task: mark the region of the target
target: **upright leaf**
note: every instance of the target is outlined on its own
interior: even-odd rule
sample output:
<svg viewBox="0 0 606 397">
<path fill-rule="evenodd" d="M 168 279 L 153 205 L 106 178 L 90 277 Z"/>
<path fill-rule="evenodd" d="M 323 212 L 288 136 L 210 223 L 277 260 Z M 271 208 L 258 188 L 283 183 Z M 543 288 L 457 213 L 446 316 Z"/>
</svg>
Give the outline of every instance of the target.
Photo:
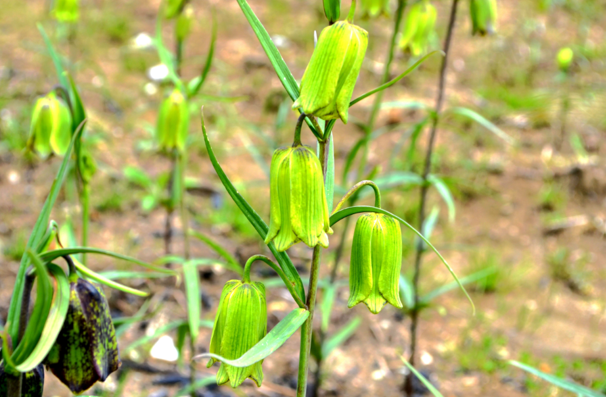
<svg viewBox="0 0 606 397">
<path fill-rule="evenodd" d="M 186 261 L 183 265 L 183 273 L 187 303 L 188 320 L 189 324 L 189 330 L 192 340 L 195 341 L 199 333 L 199 323 L 201 312 L 200 283 L 196 264 L 190 261 Z"/>
</svg>

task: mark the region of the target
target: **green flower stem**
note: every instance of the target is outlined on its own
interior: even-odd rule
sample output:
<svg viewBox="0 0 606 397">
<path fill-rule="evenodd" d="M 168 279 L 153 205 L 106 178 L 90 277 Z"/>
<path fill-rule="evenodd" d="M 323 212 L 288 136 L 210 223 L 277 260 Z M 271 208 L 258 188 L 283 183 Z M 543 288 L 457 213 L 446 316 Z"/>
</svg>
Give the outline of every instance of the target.
<svg viewBox="0 0 606 397">
<path fill-rule="evenodd" d="M 250 282 L 251 278 L 250 275 L 252 264 L 257 260 L 265 262 L 268 265 L 276 272 L 283 281 L 288 290 L 295 301 L 300 308 L 307 309 L 307 307 L 303 301 L 299 298 L 295 291 L 294 286 L 288 279 L 280 267 L 274 263 L 271 259 L 263 255 L 254 255 L 248 259 L 245 265 L 243 277 L 243 282 Z"/>
<path fill-rule="evenodd" d="M 311 266 L 307 299 L 306 304 L 310 314 L 308 318 L 301 328 L 301 337 L 298 376 L 297 389 L 296 397 L 305 397 L 307 389 L 308 373 L 309 360 L 313 327 L 313 318 L 316 301 L 320 262 L 321 250 L 320 244 L 314 247 Z M 326 178 L 327 160 L 327 142 L 319 142 L 319 158 L 321 162 L 324 179 Z"/>
<path fill-rule="evenodd" d="M 306 116 L 304 113 L 301 113 L 299 117 L 296 125 L 293 143 L 292 147 L 301 145 L 301 133 L 303 121 L 305 120 Z"/>
<path fill-rule="evenodd" d="M 82 218 L 82 237 L 81 235 L 82 246 L 87 247 L 88 245 L 89 218 L 90 217 L 89 213 L 90 185 L 87 181 L 83 180 L 81 194 Z M 82 253 L 82 263 L 86 266 L 86 255 Z"/>
<path fill-rule="evenodd" d="M 452 2 L 447 32 L 444 44 L 444 56 L 442 60 L 438 86 L 438 92 L 425 160 L 424 168 L 422 176 L 424 182 L 421 186 L 420 197 L 420 203 L 418 216 L 419 220 L 419 230 L 423 230 L 423 225 L 425 221 L 425 211 L 428 190 L 430 186 L 428 182 L 428 176 L 430 175 L 433 149 L 436 139 L 438 123 L 444 100 L 445 86 L 449 52 L 453 34 L 459 0 L 453 0 Z M 411 311 L 410 340 L 410 354 L 408 362 L 414 368 L 417 345 L 417 331 L 419 319 L 419 307 L 420 299 L 418 286 L 420 277 L 421 266 L 423 254 L 423 245 L 419 243 L 416 247 L 416 253 L 413 280 L 414 302 L 414 306 Z M 411 397 L 413 394 L 413 376 L 411 371 L 405 380 L 403 389 L 407 396 Z"/>
<path fill-rule="evenodd" d="M 350 9 L 348 15 L 347 20 L 349 23 L 353 23 L 354 21 L 356 6 L 356 0 L 352 0 Z"/>
<path fill-rule="evenodd" d="M 332 212 L 332 214 L 338 212 L 345 203 L 352 196 L 361 188 L 365 186 L 370 186 L 373 188 L 375 195 L 375 207 L 381 208 L 381 196 L 380 191 L 377 185 L 373 182 L 369 180 L 365 180 L 355 184 L 345 195 L 339 202 L 336 206 Z"/>
<path fill-rule="evenodd" d="M 187 154 L 185 151 L 177 154 L 178 168 L 178 176 L 180 180 L 179 186 L 180 190 L 179 194 L 180 202 L 180 213 L 182 228 L 184 236 L 184 257 L 186 261 L 190 259 L 190 243 L 189 241 L 190 233 L 188 233 L 189 227 L 189 223 L 187 211 L 187 208 L 185 204 L 185 195 L 186 191 L 185 186 L 185 171 L 187 163 Z"/>
</svg>

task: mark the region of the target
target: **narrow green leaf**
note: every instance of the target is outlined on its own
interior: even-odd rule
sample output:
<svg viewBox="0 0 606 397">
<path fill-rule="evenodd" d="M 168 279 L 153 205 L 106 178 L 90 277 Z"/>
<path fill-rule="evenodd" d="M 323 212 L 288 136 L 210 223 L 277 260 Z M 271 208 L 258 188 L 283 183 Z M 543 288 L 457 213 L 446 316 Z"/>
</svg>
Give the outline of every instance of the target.
<svg viewBox="0 0 606 397">
<path fill-rule="evenodd" d="M 175 86 L 185 93 L 182 81 L 179 78 L 176 72 L 175 65 L 175 60 L 173 55 L 165 46 L 163 42 L 162 33 L 162 26 L 163 12 L 159 12 L 157 16 L 156 23 L 156 30 L 155 34 L 154 43 L 158 52 L 158 55 L 161 61 L 168 69 L 169 73 L 169 77 Z"/>
<path fill-rule="evenodd" d="M 66 152 L 59 170 L 54 180 L 47 198 L 44 204 L 27 243 L 26 248 L 32 249 L 39 246 L 46 233 L 47 226 L 49 223 L 50 213 L 58 195 L 66 175 L 74 144 L 82 132 L 85 122 L 83 122 L 75 133 Z M 20 266 L 15 281 L 15 286 L 9 308 L 6 325 L 6 329 L 13 340 L 17 340 L 19 322 L 18 321 L 21 305 L 21 299 L 26 269 L 30 262 L 28 254 L 24 254 L 21 260 Z"/>
<path fill-rule="evenodd" d="M 148 176 L 146 172 L 140 168 L 132 166 L 126 166 L 123 170 L 123 174 L 128 181 L 129 182 L 147 190 L 151 190 L 153 183 L 152 179 Z"/>
<path fill-rule="evenodd" d="M 454 289 L 458 287 L 458 285 L 454 280 L 433 290 L 420 298 L 420 302 L 424 305 L 428 304 L 434 299 L 441 295 Z M 496 267 L 490 267 L 460 278 L 461 284 L 466 285 L 482 279 L 498 271 Z"/>
<path fill-rule="evenodd" d="M 203 85 L 211 68 L 214 55 L 215 47 L 217 36 L 217 25 L 215 13 L 213 11 L 212 20 L 211 40 L 205 63 L 200 75 L 196 78 L 191 81 L 188 85 L 188 89 L 189 97 L 192 98 L 199 92 Z"/>
<path fill-rule="evenodd" d="M 42 36 L 50 56 L 54 64 L 57 74 L 58 80 L 60 85 L 66 89 L 68 89 L 69 85 L 67 78 L 64 72 L 65 71 L 62 64 L 62 60 L 56 51 L 50 39 L 44 29 L 42 25 L 38 23 L 37 27 L 39 31 Z"/>
<path fill-rule="evenodd" d="M 235 257 L 217 243 L 208 237 L 197 231 L 189 229 L 190 235 L 195 237 L 202 241 L 206 244 L 214 251 L 220 256 L 227 261 L 228 266 L 227 267 L 233 271 L 241 275 L 243 274 L 243 269 Z"/>
<path fill-rule="evenodd" d="M 72 259 L 75 266 L 81 274 L 88 278 L 92 279 L 109 287 L 134 295 L 144 297 L 150 296 L 146 292 L 135 289 L 109 279 L 100 274 L 93 271 L 84 265 L 74 257 Z M 171 276 L 166 274 L 164 272 L 165 276 Z"/>
<path fill-rule="evenodd" d="M 383 102 L 381 105 L 381 109 L 401 109 L 422 110 L 429 110 L 427 105 L 421 102 L 417 101 L 393 101 L 389 102 Z"/>
<path fill-rule="evenodd" d="M 206 377 L 198 380 L 192 384 L 180 389 L 176 394 L 176 396 L 181 396 L 188 395 L 197 390 L 211 385 L 216 384 L 216 376 L 212 376 Z"/>
<path fill-rule="evenodd" d="M 414 297 L 414 288 L 412 284 L 404 275 L 400 275 L 399 281 L 400 293 L 401 299 L 404 305 L 405 309 L 410 309 L 414 308 L 415 304 Z"/>
<path fill-rule="evenodd" d="M 282 320 L 261 340 L 239 358 L 234 360 L 229 360 L 213 353 L 205 353 L 194 357 L 195 359 L 204 358 L 214 358 L 229 365 L 237 367 L 245 367 L 253 364 L 267 357 L 284 344 L 287 339 L 302 325 L 309 316 L 309 311 L 299 308 L 292 311 Z"/>
<path fill-rule="evenodd" d="M 72 131 L 75 131 L 78 127 L 86 118 L 86 114 L 85 109 L 78 90 L 76 85 L 72 77 L 68 72 L 64 72 L 69 82 L 69 91 L 71 104 L 73 111 L 72 127 Z"/>
<path fill-rule="evenodd" d="M 365 145 L 369 137 L 365 136 L 357 141 L 349 152 L 344 164 L 342 176 L 341 180 L 343 185 L 347 185 L 347 177 L 355 159 L 358 152 L 359 152 L 363 145 Z"/>
<path fill-rule="evenodd" d="M 432 184 L 436 189 L 445 202 L 448 208 L 449 212 L 449 222 L 453 223 L 456 215 L 456 210 L 454 200 L 452 195 L 447 185 L 438 177 L 436 175 L 430 174 L 428 177 L 428 182 Z"/>
<path fill-rule="evenodd" d="M 11 359 L 15 364 L 20 365 L 28 358 L 38 343 L 43 331 L 44 325 L 48 318 L 52 303 L 53 291 L 52 280 L 44 264 L 36 254 L 31 249 L 27 249 L 25 254 L 29 256 L 31 262 L 35 270 L 36 282 L 36 299 L 33 307 L 31 316 L 27 324 L 23 337 L 14 349 Z"/>
<path fill-rule="evenodd" d="M 270 36 L 251 8 L 246 0 L 237 0 L 243 12 L 266 54 L 283 86 L 293 102 L 298 98 L 300 94 L 299 87 L 296 81 Z M 306 119 L 307 124 L 317 138 L 322 140 L 323 136 L 322 131 L 317 131 L 308 117 Z"/>
<path fill-rule="evenodd" d="M 203 112 L 201 112 L 201 126 L 209 158 L 217 174 L 229 195 L 244 214 L 252 225 L 264 240 L 268 232 L 268 226 L 241 195 L 237 191 L 221 167 L 213 151 L 205 128 Z M 300 277 L 288 255 L 284 252 L 278 252 L 275 247 L 271 242 L 268 246 L 274 256 L 288 279 L 292 284 L 301 300 L 305 302 L 305 294 L 302 282 Z"/>
<path fill-rule="evenodd" d="M 336 289 L 335 285 L 329 285 L 324 288 L 324 292 L 322 296 L 322 300 L 320 304 L 321 313 L 322 315 L 321 328 L 325 334 L 327 331 L 329 326 L 332 309 L 336 294 Z"/>
<path fill-rule="evenodd" d="M 411 136 L 411 140 L 409 148 L 406 155 L 407 163 L 408 167 L 412 168 L 413 162 L 413 157 L 416 150 L 416 145 L 419 137 L 424 128 L 428 122 L 429 118 L 426 117 L 418 123 L 416 123 L 413 129 Z"/>
<path fill-rule="evenodd" d="M 354 333 L 357 329 L 361 323 L 361 317 L 356 317 L 351 320 L 342 328 L 335 334 L 326 341 L 322 347 L 322 352 L 323 358 L 327 358 L 332 352 L 336 348 L 341 345 L 349 339 Z"/>
<path fill-rule="evenodd" d="M 123 279 L 151 279 L 167 277 L 173 276 L 168 274 L 159 272 L 139 271 L 117 270 L 110 270 L 97 273 L 99 276 L 103 277 L 108 280 Z"/>
<path fill-rule="evenodd" d="M 64 272 L 59 266 L 49 263 L 47 267 L 54 280 L 55 284 L 55 289 L 49 313 L 40 338 L 38 342 L 28 358 L 21 362 L 16 368 L 19 372 L 27 372 L 32 370 L 36 367 L 43 361 L 54 344 L 65 320 L 69 306 L 70 290 L 68 279 Z"/>
<path fill-rule="evenodd" d="M 360 213 L 371 212 L 381 213 L 392 217 L 407 227 L 423 240 L 436 254 L 451 274 L 471 304 L 473 313 L 475 316 L 475 306 L 471 298 L 451 267 L 439 252 L 423 235 L 407 222 L 401 218 L 383 209 L 369 206 L 355 206 L 353 207 L 345 208 L 331 215 L 330 220 L 331 227 L 332 226 L 341 220 L 349 216 Z"/>
<path fill-rule="evenodd" d="M 420 380 L 435 397 L 443 397 L 443 396 L 425 377 L 421 374 L 406 360 L 402 357 L 401 358 L 403 362 L 414 375 Z"/>
<path fill-rule="evenodd" d="M 435 227 L 436 226 L 439 214 L 439 208 L 436 206 L 434 206 L 429 214 L 426 218 L 423 223 L 422 233 L 427 239 L 431 239 L 431 236 Z M 419 244 L 423 244 L 423 250 L 427 250 L 425 244 L 419 240 Z"/>
<path fill-rule="evenodd" d="M 200 286 L 198 273 L 196 265 L 187 260 L 183 265 L 183 273 L 187 303 L 187 307 L 189 327 L 189 331 L 193 341 L 197 339 L 199 331 L 199 322 L 201 311 Z"/>
<path fill-rule="evenodd" d="M 454 107 L 446 110 L 445 112 L 451 112 L 455 114 L 461 115 L 469 118 L 481 125 L 509 144 L 512 144 L 516 141 L 510 136 L 494 124 L 476 112 L 468 108 L 462 107 Z"/>
<path fill-rule="evenodd" d="M 110 251 L 96 248 L 84 247 L 73 247 L 71 248 L 65 248 L 48 251 L 40 254 L 41 259 L 46 262 L 49 262 L 59 257 L 66 255 L 73 255 L 83 253 L 99 254 L 130 262 L 138 265 L 158 272 L 175 275 L 178 273 L 174 270 L 152 265 L 131 257 Z"/>
<path fill-rule="evenodd" d="M 155 339 L 177 328 L 183 324 L 187 324 L 181 320 L 177 320 L 158 328 L 153 334 L 145 336 L 137 340 L 129 345 L 123 350 L 122 354 L 127 355 L 131 351 L 138 347 L 150 342 Z"/>
<path fill-rule="evenodd" d="M 356 98 L 350 102 L 350 107 L 361 101 L 366 98 L 372 95 L 388 88 L 392 86 L 416 69 L 419 66 L 428 58 L 436 53 L 440 53 L 444 56 L 444 52 L 440 50 L 436 50 L 429 53 L 423 57 L 414 64 L 404 72 L 395 78 L 388 82 L 360 96 Z"/>
<path fill-rule="evenodd" d="M 601 393 L 583 386 L 571 381 L 566 380 L 550 374 L 545 373 L 533 367 L 511 359 L 508 363 L 541 378 L 546 381 L 560 388 L 576 393 L 581 396 L 592 397 L 605 397 L 605 395 Z"/>
</svg>

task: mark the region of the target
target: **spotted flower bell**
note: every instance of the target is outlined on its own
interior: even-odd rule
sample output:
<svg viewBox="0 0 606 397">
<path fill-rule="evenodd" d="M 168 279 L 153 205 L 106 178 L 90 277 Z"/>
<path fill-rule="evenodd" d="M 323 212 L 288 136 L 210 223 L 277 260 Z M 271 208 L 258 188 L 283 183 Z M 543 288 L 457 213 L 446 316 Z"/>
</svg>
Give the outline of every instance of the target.
<svg viewBox="0 0 606 397">
<path fill-rule="evenodd" d="M 352 249 L 350 269 L 350 296 L 347 307 L 351 308 L 361 302 L 365 303 L 371 312 L 375 314 L 379 313 L 385 304 L 389 303 L 398 308 L 403 307 L 399 294 L 399 279 L 401 266 L 402 250 L 401 229 L 396 220 L 383 214 L 372 213 L 361 216 L 358 220 L 355 227 Z"/>
<path fill-rule="evenodd" d="M 318 40 L 315 50 L 301 80 L 300 89 L 300 95 L 293 105 L 293 109 L 300 109 L 304 114 L 313 115 L 328 120 L 340 118 L 343 123 L 347 123 L 349 105 L 367 47 L 368 41 L 368 33 L 363 29 L 347 21 L 340 21 L 323 29 Z"/>
<path fill-rule="evenodd" d="M 71 117 L 69 109 L 65 103 L 57 97 L 55 93 L 52 92 L 37 100 L 32 113 L 30 132 L 30 137 L 28 142 L 28 146 L 36 151 L 41 157 L 45 158 L 52 153 L 62 156 L 66 152 L 71 140 Z"/>
<path fill-rule="evenodd" d="M 435 33 L 435 25 L 437 17 L 437 10 L 429 1 L 424 0 L 410 6 L 405 22 L 399 45 L 402 50 L 410 52 L 412 56 L 417 57 L 426 52 L 432 37 Z"/>
<path fill-rule="evenodd" d="M 170 151 L 176 148 L 182 152 L 185 148 L 189 125 L 189 112 L 187 99 L 179 89 L 175 88 L 170 95 L 162 103 L 157 123 L 156 136 L 157 142 L 161 150 Z"/>
<path fill-rule="evenodd" d="M 210 352 L 231 360 L 239 358 L 262 339 L 264 338 L 267 332 L 267 311 L 264 285 L 259 282 L 245 282 L 237 280 L 231 280 L 226 283 L 222 292 L 210 342 Z M 232 387 L 237 387 L 247 378 L 251 379 L 260 387 L 263 380 L 262 360 L 246 367 L 235 367 L 222 362 L 216 377 L 217 384 L 221 385 L 229 382 Z M 218 360 L 213 358 L 208 362 L 208 367 Z"/>
<path fill-rule="evenodd" d="M 273 241 L 277 250 L 281 252 L 286 250 L 297 242 L 302 241 L 311 248 L 319 244 L 324 248 L 328 247 L 328 235 L 333 233 L 330 224 L 321 165 L 315 153 L 309 148 L 298 143 L 291 147 L 278 149 L 273 153 L 270 172 L 270 192 L 271 206 L 269 231 L 265 240 L 266 244 Z"/>
<path fill-rule="evenodd" d="M 489 34 L 494 34 L 496 31 L 497 9 L 497 4 L 496 0 L 470 0 L 470 12 L 472 24 L 472 35 L 479 34 L 483 36 Z"/>
<path fill-rule="evenodd" d="M 66 385 L 74 394 L 78 394 L 88 389 L 97 381 L 105 381 L 108 376 L 119 368 L 120 361 L 115 331 L 111 318 L 107 301 L 101 288 L 79 277 L 70 274 L 70 300 L 66 319 L 54 345 L 47 356 L 46 365 L 60 381 Z"/>
</svg>

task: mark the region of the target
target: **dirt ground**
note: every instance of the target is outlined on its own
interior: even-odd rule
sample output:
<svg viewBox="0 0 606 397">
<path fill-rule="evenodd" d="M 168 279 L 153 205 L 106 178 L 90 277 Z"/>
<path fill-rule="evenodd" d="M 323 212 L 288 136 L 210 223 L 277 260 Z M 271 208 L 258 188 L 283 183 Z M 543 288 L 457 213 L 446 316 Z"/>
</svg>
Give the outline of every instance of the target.
<svg viewBox="0 0 606 397">
<path fill-rule="evenodd" d="M 462 116 L 446 115 L 440 125 L 433 171 L 454 191 L 457 218 L 449 223 L 447 206 L 435 191 L 430 192 L 430 206 L 440 208 L 440 218 L 432 240 L 460 276 L 491 267 L 498 269 L 489 288 L 476 283 L 467 284 L 477 308 L 475 317 L 464 295 L 455 289 L 439 297 L 421 314 L 418 357 L 423 371 L 446 397 L 570 396 L 506 364 L 514 358 L 606 393 L 606 206 L 606 173 L 601 155 L 605 152 L 606 60 L 606 12 L 606 4 L 588 0 L 588 10 L 558 5 L 549 13 L 537 11 L 530 0 L 500 5 L 498 36 L 472 39 L 466 1 L 460 6 L 447 82 L 447 107 L 466 106 L 484 115 L 516 140 L 512 146 Z M 152 85 L 144 70 L 130 63 L 129 40 L 141 31 L 153 35 L 159 2 L 82 0 L 82 17 L 71 46 L 63 39 L 57 48 L 71 60 L 89 117 L 88 139 L 95 141 L 99 170 L 93 183 L 92 220 L 89 245 L 119 252 L 150 262 L 162 256 L 165 213 L 160 207 L 146 215 L 140 208 L 141 191 L 124 181 L 123 167 L 138 166 L 154 177 L 169 169 L 168 160 L 146 148 L 166 86 Z M 212 145 L 227 174 L 262 217 L 269 221 L 269 180 L 249 147 L 252 142 L 267 165 L 272 151 L 252 126 L 278 145 L 289 145 L 296 115 L 290 113 L 285 127 L 275 128 L 275 96 L 280 104 L 280 83 L 235 1 L 192 0 L 197 21 L 185 49 L 183 75 L 190 79 L 199 73 L 208 50 L 213 6 L 219 27 L 215 60 L 201 97 L 194 100 L 194 110 L 203 104 Z M 28 165 L 22 151 L 7 144 L 11 133 L 27 138 L 32 103 L 55 85 L 56 75 L 35 24 L 41 22 L 54 39 L 61 32 L 47 14 L 45 1 L 3 3 L 0 15 L 0 184 L 0 319 L 5 319 L 18 265 L 17 249 L 25 243 L 60 164 L 58 157 Z M 347 283 L 338 291 L 328 333 L 333 333 L 357 315 L 363 320 L 355 334 L 326 360 L 321 396 L 399 396 L 405 370 L 401 358 L 409 356 L 409 318 L 390 306 L 374 316 L 362 305 L 347 310 Z M 187 197 L 192 227 L 215 240 L 243 262 L 252 254 L 269 252 L 225 194 L 204 150 L 197 111 L 190 122 L 191 148 L 187 176 L 196 180 L 203 193 Z M 312 32 L 325 26 L 319 2 L 250 0 L 250 4 L 273 37 L 295 77 L 300 78 L 313 48 Z M 121 355 L 128 373 L 121 396 L 173 396 L 188 370 L 148 356 L 152 341 Z M 382 172 L 409 169 L 419 172 L 427 140 L 422 136 L 410 164 L 405 164 L 406 144 L 392 163 L 390 157 L 401 138 L 424 113 L 393 108 L 382 110 L 376 126 L 392 125 L 393 129 L 372 142 L 366 172 L 377 166 Z M 226 386 L 200 389 L 203 396 L 293 396 L 297 373 L 299 333 L 263 362 L 265 381 L 259 390 L 248 380 L 239 391 Z M 183 289 L 163 280 L 125 280 L 128 285 L 153 292 L 151 311 L 158 307 L 158 315 L 128 329 L 120 338 L 121 350 L 168 323 L 187 318 Z M 370 32 L 370 46 L 356 91 L 358 95 L 378 85 L 392 24 L 385 18 L 358 22 Z M 419 101 L 433 107 L 439 64 L 437 55 L 384 95 L 385 102 Z M 373 100 L 365 100 L 350 111 L 354 122 L 334 127 L 337 184 L 342 184 L 341 173 L 348 152 L 361 134 L 354 121 L 367 120 Z M 216 265 L 201 272 L 205 320 L 213 320 L 223 283 L 238 276 Z M 385 208 L 414 222 L 419 190 L 407 187 L 384 192 Z M 424 255 L 420 292 L 426 293 L 452 280 L 449 274 L 433 253 Z M 571 80 L 558 81 L 554 56 L 561 46 L 585 47 L 593 46 L 576 61 Z M 269 328 L 297 307 L 284 288 L 268 289 Z M 114 317 L 133 316 L 144 300 L 106 289 Z M 63 192 L 52 214 L 60 224 L 70 217 L 78 225 L 79 207 Z M 344 224 L 339 224 L 323 258 L 321 278 L 329 275 Z M 289 251 L 305 280 L 308 276 L 311 249 L 298 245 Z M 126 268 L 127 264 L 89 255 L 89 265 L 96 271 Z M 563 94 L 568 92 L 572 106 L 566 122 L 566 138 L 559 148 L 562 125 L 559 111 Z M 116 374 L 87 393 L 119 396 Z M 404 256 L 403 273 L 410 278 L 414 259 L 412 232 L 403 232 L 409 243 Z M 48 372 L 45 396 L 67 396 L 69 391 Z M 200 241 L 192 240 L 192 257 L 218 257 Z M 449 1 L 439 1 L 438 36 L 443 38 Z M 339 268 L 339 280 L 347 280 L 351 230 Z M 197 353 L 208 351 L 211 329 L 203 328 L 196 345 Z M 183 232 L 176 216 L 173 252 L 182 253 Z M 392 74 L 407 68 L 408 57 L 398 53 Z M 217 367 L 196 366 L 200 377 L 216 374 Z M 172 22 L 164 22 L 165 43 L 172 42 Z M 571 136 L 579 136 L 583 151 L 568 142 Z M 306 130 L 303 140 L 311 146 L 314 137 Z"/>
</svg>

